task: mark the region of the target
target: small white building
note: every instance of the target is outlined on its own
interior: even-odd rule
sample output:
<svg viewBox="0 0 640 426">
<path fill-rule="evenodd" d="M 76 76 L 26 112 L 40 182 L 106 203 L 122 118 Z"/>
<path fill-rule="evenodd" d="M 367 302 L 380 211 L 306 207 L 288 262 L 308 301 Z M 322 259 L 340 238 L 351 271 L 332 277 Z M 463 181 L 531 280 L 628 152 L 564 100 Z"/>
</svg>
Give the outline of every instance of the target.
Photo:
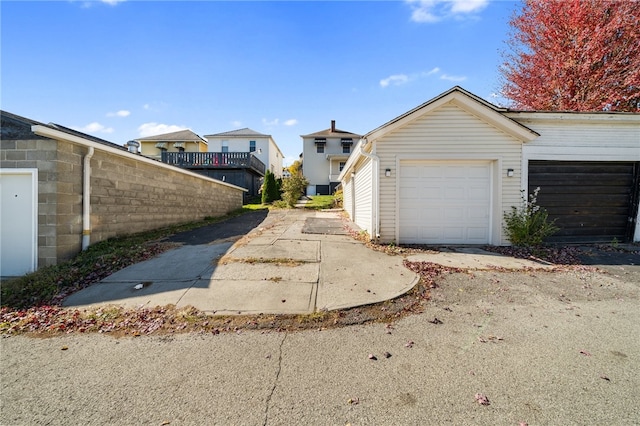
<svg viewBox="0 0 640 426">
<path fill-rule="evenodd" d="M 340 182 L 338 178 L 350 155 L 356 142 L 360 139 L 361 135 L 337 129 L 335 120 L 331 120 L 331 128 L 302 136 L 303 142 L 303 174 L 309 183 L 307 190 L 307 195 L 328 195 L 333 193 Z"/>
<path fill-rule="evenodd" d="M 264 163 L 267 168 L 278 178 L 282 178 L 282 170 L 284 157 L 280 149 L 274 140 L 271 135 L 262 134 L 246 127 L 242 129 L 203 136 L 208 140 L 208 152 L 247 152 L 252 153 L 258 159 Z"/>
<path fill-rule="evenodd" d="M 638 202 L 640 189 L 640 113 L 576 113 L 520 112 L 498 107 L 456 86 L 448 91 L 364 135 L 358 142 L 339 177 L 344 189 L 344 208 L 354 222 L 380 241 L 401 244 L 509 244 L 503 229 L 503 215 L 537 187 L 541 188 L 537 203 L 546 208 L 561 230 L 553 237 L 556 242 L 640 241 Z"/>
</svg>

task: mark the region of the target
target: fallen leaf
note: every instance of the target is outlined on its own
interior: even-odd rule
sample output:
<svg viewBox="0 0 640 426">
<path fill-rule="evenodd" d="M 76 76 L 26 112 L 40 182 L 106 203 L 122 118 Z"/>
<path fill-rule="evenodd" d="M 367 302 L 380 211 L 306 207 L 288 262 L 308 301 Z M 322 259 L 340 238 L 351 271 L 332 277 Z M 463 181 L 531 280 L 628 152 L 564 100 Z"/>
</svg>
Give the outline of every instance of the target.
<svg viewBox="0 0 640 426">
<path fill-rule="evenodd" d="M 476 401 L 481 405 L 490 405 L 490 403 L 487 397 L 484 395 L 480 393 L 476 393 L 475 396 Z"/>
</svg>

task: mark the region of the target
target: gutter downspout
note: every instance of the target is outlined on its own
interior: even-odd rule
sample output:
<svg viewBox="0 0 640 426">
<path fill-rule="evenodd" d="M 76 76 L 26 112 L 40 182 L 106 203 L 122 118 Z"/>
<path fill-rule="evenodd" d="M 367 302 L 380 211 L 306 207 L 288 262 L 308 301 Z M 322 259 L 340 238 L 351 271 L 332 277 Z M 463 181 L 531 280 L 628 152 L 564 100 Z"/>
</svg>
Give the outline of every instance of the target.
<svg viewBox="0 0 640 426">
<path fill-rule="evenodd" d="M 90 161 L 94 153 L 94 148 L 89 146 L 88 151 L 84 158 L 83 177 L 83 220 L 82 243 L 82 251 L 86 250 L 90 244 L 91 229 L 90 212 L 90 182 L 91 170 Z"/>
<path fill-rule="evenodd" d="M 364 150 L 362 145 L 359 152 L 364 156 L 371 159 L 374 163 L 373 164 L 374 175 L 373 180 L 373 184 L 374 186 L 372 190 L 373 200 L 373 224 L 372 235 L 376 240 L 380 238 L 379 227 L 379 187 L 380 179 L 379 164 L 380 158 L 375 154 L 375 145 L 372 150 L 374 153 L 370 154 L 364 151 Z"/>
</svg>

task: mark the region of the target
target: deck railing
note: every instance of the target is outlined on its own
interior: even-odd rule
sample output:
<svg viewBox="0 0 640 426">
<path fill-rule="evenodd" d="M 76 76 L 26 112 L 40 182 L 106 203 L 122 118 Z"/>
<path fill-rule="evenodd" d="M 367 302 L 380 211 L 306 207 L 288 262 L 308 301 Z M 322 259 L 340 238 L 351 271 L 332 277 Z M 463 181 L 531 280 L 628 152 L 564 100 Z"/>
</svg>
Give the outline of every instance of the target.
<svg viewBox="0 0 640 426">
<path fill-rule="evenodd" d="M 249 152 L 167 152 L 162 152 L 161 161 L 165 163 L 174 165 L 185 168 L 209 168 L 213 169 L 226 168 L 251 168 L 262 174 L 265 174 L 265 164 Z"/>
</svg>

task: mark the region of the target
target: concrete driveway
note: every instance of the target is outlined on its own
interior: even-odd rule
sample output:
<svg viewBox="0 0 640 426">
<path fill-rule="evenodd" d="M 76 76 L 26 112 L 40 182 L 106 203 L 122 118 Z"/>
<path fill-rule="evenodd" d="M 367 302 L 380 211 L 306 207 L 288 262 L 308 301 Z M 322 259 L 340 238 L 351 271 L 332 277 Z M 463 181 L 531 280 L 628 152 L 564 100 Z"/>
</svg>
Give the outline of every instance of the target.
<svg viewBox="0 0 640 426">
<path fill-rule="evenodd" d="M 369 304 L 391 299 L 408 291 L 418 282 L 418 276 L 402 266 L 402 257 L 386 255 L 369 249 L 348 235 L 337 211 L 289 210 L 271 210 L 265 219 L 256 224 L 257 213 L 243 216 L 248 226 L 236 226 L 236 235 L 220 232 L 228 226 L 223 222 L 211 227 L 173 236 L 169 241 L 182 242 L 182 246 L 164 253 L 157 257 L 131 266 L 115 273 L 100 282 L 70 296 L 63 302 L 66 307 L 80 307 L 113 304 L 135 307 L 173 304 L 179 307 L 192 305 L 200 310 L 214 314 L 281 313 L 307 313 L 323 309 L 329 310 Z"/>
</svg>

